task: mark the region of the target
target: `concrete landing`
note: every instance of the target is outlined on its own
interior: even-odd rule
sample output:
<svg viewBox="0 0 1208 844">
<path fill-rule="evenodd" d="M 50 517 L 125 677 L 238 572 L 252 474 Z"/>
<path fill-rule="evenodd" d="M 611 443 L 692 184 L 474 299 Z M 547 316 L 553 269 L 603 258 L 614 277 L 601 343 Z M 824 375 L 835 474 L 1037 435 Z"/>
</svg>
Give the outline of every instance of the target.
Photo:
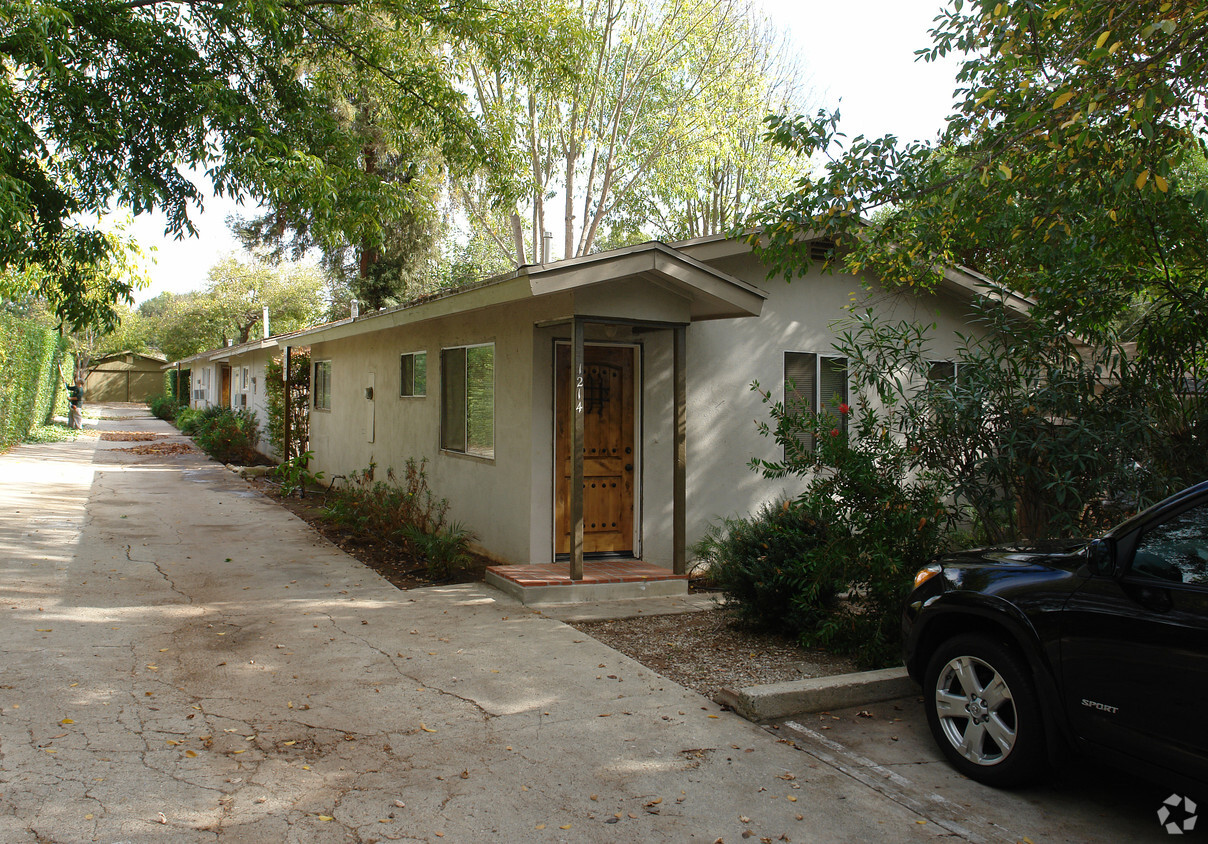
<svg viewBox="0 0 1208 844">
<path fill-rule="evenodd" d="M 485 579 L 487 583 L 526 605 L 575 603 L 622 600 L 645 597 L 684 595 L 688 593 L 688 576 L 674 574 L 669 569 L 636 560 L 607 560 L 603 561 L 585 561 L 583 579 L 576 581 L 570 578 L 569 563 L 488 566 Z"/>
</svg>

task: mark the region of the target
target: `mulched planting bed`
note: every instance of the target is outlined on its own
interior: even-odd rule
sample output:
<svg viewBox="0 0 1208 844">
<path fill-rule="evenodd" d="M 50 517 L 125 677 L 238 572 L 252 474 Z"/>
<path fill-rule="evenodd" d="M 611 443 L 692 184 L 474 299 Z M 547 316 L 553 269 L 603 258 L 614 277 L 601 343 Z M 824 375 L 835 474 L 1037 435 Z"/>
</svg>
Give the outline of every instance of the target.
<svg viewBox="0 0 1208 844">
<path fill-rule="evenodd" d="M 266 479 L 249 479 L 249 483 L 306 522 L 339 548 L 380 574 L 398 588 L 402 590 L 454 583 L 481 582 L 485 577 L 485 568 L 493 563 L 486 558 L 475 556 L 468 569 L 457 571 L 449 579 L 435 580 L 428 576 L 425 565 L 408 557 L 400 547 L 389 541 L 351 533 L 332 523 L 324 517 L 324 492 L 308 492 L 306 498 L 282 497 L 278 485 Z"/>
<path fill-rule="evenodd" d="M 734 625 L 722 609 L 680 614 L 592 622 L 572 622 L 572 626 L 632 658 L 662 675 L 709 698 L 713 698 L 724 687 L 737 688 L 847 673 L 857 670 L 850 661 L 819 650 L 801 648 L 785 637 L 742 629 Z"/>
</svg>

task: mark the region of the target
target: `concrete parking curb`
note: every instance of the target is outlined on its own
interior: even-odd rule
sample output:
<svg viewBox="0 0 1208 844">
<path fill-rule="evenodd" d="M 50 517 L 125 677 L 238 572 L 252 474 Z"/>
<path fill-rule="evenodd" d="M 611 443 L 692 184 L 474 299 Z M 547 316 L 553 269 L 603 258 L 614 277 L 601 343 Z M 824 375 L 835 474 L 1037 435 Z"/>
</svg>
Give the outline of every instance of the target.
<svg viewBox="0 0 1208 844">
<path fill-rule="evenodd" d="M 856 706 L 917 694 L 918 688 L 903 668 L 886 669 L 749 687 L 736 690 L 725 688 L 714 698 L 717 702 L 730 708 L 743 717 L 754 722 L 770 721 L 798 714 Z"/>
</svg>

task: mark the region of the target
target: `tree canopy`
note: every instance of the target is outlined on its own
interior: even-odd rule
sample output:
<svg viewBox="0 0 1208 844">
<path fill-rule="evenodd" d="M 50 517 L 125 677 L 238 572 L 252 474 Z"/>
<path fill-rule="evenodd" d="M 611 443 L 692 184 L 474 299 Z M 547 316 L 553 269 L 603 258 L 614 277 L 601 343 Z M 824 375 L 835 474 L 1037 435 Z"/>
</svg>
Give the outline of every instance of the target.
<svg viewBox="0 0 1208 844">
<path fill-rule="evenodd" d="M 375 245 L 382 225 L 415 202 L 404 181 L 380 179 L 366 163 L 367 140 L 384 127 L 435 148 L 444 159 L 469 169 L 490 164 L 489 144 L 447 69 L 444 49 L 468 41 L 495 55 L 526 52 L 531 40 L 540 47 L 543 20 L 514 15 L 508 5 L 428 0 L 245 0 L 200 4 L 184 0 L 11 0 L 0 14 L 0 263 L 20 270 L 30 263 L 48 264 L 48 256 L 71 254 L 75 263 L 104 259 L 110 247 L 103 235 L 79 221 L 119 203 L 137 214 L 155 209 L 166 213 L 170 233 L 192 234 L 191 215 L 203 192 L 184 175 L 185 167 L 204 174 L 217 195 L 249 193 L 282 211 L 281 226 L 302 217 L 320 241 Z M 54 303 L 60 317 L 80 326 L 93 317 L 63 274 L 56 279 L 64 294 Z M 375 119 L 359 123 L 347 119 L 348 107 L 372 90 Z M 113 291 L 113 302 L 129 295 L 128 289 Z"/>
<path fill-rule="evenodd" d="M 1208 10 L 1193 0 L 1135 4 L 1118 0 L 1053 0 L 1045 3 L 954 0 L 936 20 L 931 48 L 918 51 L 924 60 L 956 51 L 964 53 L 955 110 L 938 142 L 901 144 L 894 137 L 853 139 L 844 149 L 837 113 L 808 117 L 784 115 L 770 119 L 770 139 L 802 155 L 827 154 L 828 160 L 758 218 L 766 226 L 764 255 L 791 275 L 804 267 L 799 241 L 806 233 L 836 240 L 853 270 L 872 270 L 889 283 L 934 285 L 943 266 L 962 263 L 1036 298 L 1043 312 L 1056 314 L 1075 330 L 1092 332 L 1117 323 L 1139 299 L 1191 304 L 1186 295 L 1201 296 L 1208 256 L 1208 187 L 1202 179 L 1208 91 Z"/>
<path fill-rule="evenodd" d="M 963 53 L 954 111 L 937 142 L 901 144 L 895 137 L 845 139 L 837 114 L 779 115 L 769 120 L 769 137 L 782 148 L 817 158 L 815 170 L 755 219 L 763 228 L 750 236 L 777 272 L 798 276 L 810 266 L 809 240 L 833 241 L 827 262 L 891 285 L 934 287 L 946 266 L 964 265 L 1031 299 L 1029 328 L 991 319 L 991 339 L 970 346 L 960 362 L 970 376 L 941 414 L 927 407 L 935 391 L 916 391 L 904 418 L 906 433 L 926 429 L 932 442 L 966 442 L 947 454 L 965 456 L 977 472 L 953 475 L 993 497 L 995 509 L 1043 501 L 1047 510 L 1024 521 L 1039 531 L 1059 509 L 1075 514 L 1099 496 L 1131 488 L 1135 502 L 1156 497 L 1208 471 L 1202 441 L 1208 429 L 1208 182 L 1205 152 L 1208 135 L 1208 9 L 1195 0 L 1136 3 L 1119 0 L 952 0 L 935 20 L 931 47 L 917 52 L 924 61 L 953 52 Z M 862 334 L 887 356 L 915 328 Z M 902 382 L 894 368 L 869 367 L 879 377 Z M 941 435 L 934 433 L 936 420 L 962 420 Z M 993 461 L 1000 472 L 990 481 L 982 470 Z"/>
<path fill-rule="evenodd" d="M 488 243 L 503 266 L 542 262 L 543 232 L 557 228 L 563 234 L 551 257 L 575 257 L 609 246 L 661 235 L 670 239 L 723 231 L 755 205 L 790 185 L 796 171 L 791 156 L 757 143 L 761 119 L 769 110 L 802 107 L 803 81 L 782 41 L 746 0 L 588 0 L 579 4 L 574 72 L 550 73 L 548 68 L 506 68 L 469 45 L 455 55 L 478 113 L 497 136 L 509 140 L 517 178 L 510 194 L 474 177 L 453 180 L 453 198 L 469 215 L 474 235 Z"/>
</svg>

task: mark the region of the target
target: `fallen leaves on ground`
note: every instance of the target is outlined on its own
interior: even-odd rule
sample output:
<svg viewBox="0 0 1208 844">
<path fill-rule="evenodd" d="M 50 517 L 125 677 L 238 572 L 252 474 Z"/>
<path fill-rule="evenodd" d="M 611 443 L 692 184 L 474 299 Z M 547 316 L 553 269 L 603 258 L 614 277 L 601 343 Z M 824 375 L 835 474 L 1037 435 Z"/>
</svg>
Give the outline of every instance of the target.
<svg viewBox="0 0 1208 844">
<path fill-rule="evenodd" d="M 144 442 L 155 441 L 167 435 L 147 432 L 125 431 L 114 431 L 100 433 L 100 440 L 105 441 L 134 442 Z"/>
<path fill-rule="evenodd" d="M 196 453 L 196 449 L 186 443 L 155 443 L 149 445 L 137 446 L 129 448 L 113 449 L 115 451 L 143 455 L 158 455 L 163 456 Z"/>
</svg>

